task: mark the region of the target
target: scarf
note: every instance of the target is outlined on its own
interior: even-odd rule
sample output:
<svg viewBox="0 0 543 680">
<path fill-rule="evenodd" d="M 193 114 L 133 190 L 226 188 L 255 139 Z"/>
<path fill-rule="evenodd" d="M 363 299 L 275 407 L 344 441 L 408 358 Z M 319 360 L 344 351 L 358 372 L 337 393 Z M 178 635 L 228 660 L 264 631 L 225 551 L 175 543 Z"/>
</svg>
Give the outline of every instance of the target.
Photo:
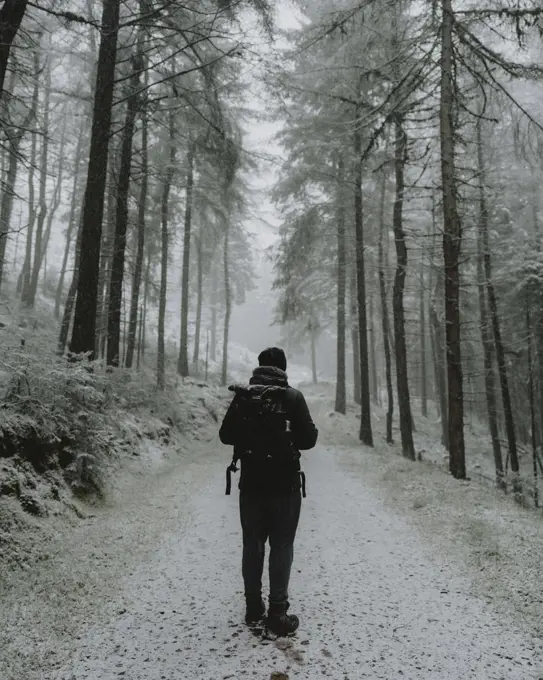
<svg viewBox="0 0 543 680">
<path fill-rule="evenodd" d="M 249 382 L 250 385 L 270 385 L 284 387 L 288 387 L 288 377 L 286 372 L 274 366 L 260 366 L 255 369 Z"/>
</svg>

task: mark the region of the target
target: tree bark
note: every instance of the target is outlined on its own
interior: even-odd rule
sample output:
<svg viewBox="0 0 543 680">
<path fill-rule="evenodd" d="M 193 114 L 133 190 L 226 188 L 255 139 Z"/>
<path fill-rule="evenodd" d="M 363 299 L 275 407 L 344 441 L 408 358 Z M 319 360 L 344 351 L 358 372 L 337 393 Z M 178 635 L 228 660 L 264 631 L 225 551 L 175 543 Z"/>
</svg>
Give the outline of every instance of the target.
<svg viewBox="0 0 543 680">
<path fill-rule="evenodd" d="M 64 179 L 65 147 L 66 127 L 64 124 L 61 137 L 59 155 L 58 173 L 54 190 L 52 205 L 49 207 L 41 251 L 41 256 L 40 267 L 44 264 L 44 270 L 48 269 L 45 264 L 50 241 L 53 221 L 61 202 Z"/>
<path fill-rule="evenodd" d="M 317 385 L 319 381 L 319 375 L 317 369 L 317 335 L 314 330 L 311 329 L 309 339 L 311 346 L 311 374 L 313 377 L 313 385 Z"/>
<path fill-rule="evenodd" d="M 338 182 L 336 204 L 337 226 L 337 342 L 336 355 L 337 359 L 336 370 L 336 382 L 335 411 L 344 414 L 346 413 L 346 286 L 346 235 L 345 212 L 345 200 L 343 187 L 344 179 L 344 162 L 341 157 L 338 163 Z"/>
<path fill-rule="evenodd" d="M 443 285 L 442 272 L 438 270 L 434 286 L 429 301 L 429 320 L 434 353 L 433 358 L 438 410 L 440 415 L 442 434 L 441 443 L 448 451 L 449 443 L 446 362 L 445 364 L 446 348 L 442 325 L 438 311 L 437 302 Z M 432 227 L 434 236 L 433 255 L 435 261 L 436 248 L 437 226 L 435 196 L 432 194 Z"/>
<path fill-rule="evenodd" d="M 46 68 L 46 78 L 44 100 L 43 133 L 41 155 L 39 189 L 39 196 L 38 200 L 39 210 L 37 219 L 33 263 L 30 268 L 30 274 L 27 283 L 23 289 L 22 300 L 27 306 L 34 307 L 38 283 L 40 266 L 42 262 L 42 254 L 44 227 L 48 209 L 46 197 L 49 151 L 49 137 L 50 133 L 49 128 L 51 84 L 51 65 L 49 59 Z"/>
<path fill-rule="evenodd" d="M 390 343 L 389 341 L 390 333 L 390 325 L 388 309 L 386 280 L 385 259 L 385 210 L 386 188 L 386 175 L 383 174 L 380 200 L 379 221 L 378 260 L 378 272 L 381 307 L 381 313 L 383 340 L 383 345 L 385 360 L 385 371 L 387 394 L 386 437 L 387 443 L 393 444 L 393 424 L 394 400 L 392 378 L 392 369 Z"/>
<path fill-rule="evenodd" d="M 99 49 L 87 181 L 84 203 L 82 226 L 81 250 L 85 253 L 85 257 L 80 258 L 80 270 L 77 283 L 77 295 L 70 351 L 75 354 L 86 352 L 92 360 L 95 352 L 95 338 L 101 239 L 108 152 L 110 134 L 119 24 L 120 0 L 104 0 L 103 5 L 101 41 Z"/>
<path fill-rule="evenodd" d="M 33 118 L 32 111 L 30 111 L 25 118 L 20 129 L 9 139 L 9 149 L 6 151 L 9 155 L 9 159 L 6 174 L 5 172 L 4 184 L 0 206 L 0 287 L 1 289 L 4 271 L 7 240 L 11 230 L 11 221 L 17 176 L 20 146 L 26 129 Z"/>
<path fill-rule="evenodd" d="M 137 241 L 137 247 L 135 263 L 132 281 L 132 289 L 128 337 L 126 359 L 126 368 L 132 368 L 137 328 L 137 320 L 142 275 L 145 244 L 146 208 L 148 189 L 148 128 L 147 113 L 145 109 L 142 112 L 142 137 L 141 160 L 141 176 L 142 176 L 139 199 L 138 212 Z"/>
<path fill-rule="evenodd" d="M 354 214 L 355 220 L 357 297 L 358 307 L 361 392 L 361 413 L 359 439 L 367 446 L 373 446 L 369 381 L 368 343 L 366 305 L 365 264 L 362 195 L 362 144 L 359 120 L 361 112 L 357 106 L 356 117 L 357 121 L 354 133 L 354 150 L 355 166 L 354 189 Z"/>
<path fill-rule="evenodd" d="M 461 356 L 460 292 L 460 278 L 459 261 L 462 237 L 462 231 L 457 206 L 457 185 L 455 165 L 455 149 L 453 116 L 455 92 L 455 86 L 453 70 L 453 33 L 454 17 L 451 0 L 442 0 L 442 43 L 441 66 L 440 123 L 441 162 L 444 217 L 443 249 L 445 276 L 445 314 L 447 353 L 449 452 L 449 471 L 456 479 L 466 479 L 464 428 L 463 379 Z"/>
<path fill-rule="evenodd" d="M 212 280 L 211 303 L 211 327 L 210 350 L 210 357 L 211 361 L 216 362 L 217 352 L 217 309 L 218 299 L 217 301 L 218 293 L 217 267 L 212 267 Z"/>
<path fill-rule="evenodd" d="M 67 266 L 71 244 L 76 223 L 76 208 L 80 198 L 78 187 L 80 173 L 81 163 L 80 157 L 82 153 L 83 143 L 83 129 L 81 129 L 79 134 L 75 152 L 75 163 L 70 206 L 66 236 L 66 240 L 60 274 L 55 297 L 55 318 L 59 318 L 60 314 L 60 308 Z"/>
<path fill-rule="evenodd" d="M 143 313 L 143 305 L 140 305 L 139 316 L 136 321 L 139 321 L 138 328 L 137 350 L 136 359 L 136 369 L 138 370 L 140 369 L 140 365 L 142 353 L 143 333 L 144 314 Z"/>
<path fill-rule="evenodd" d="M 526 303 L 527 353 L 528 392 L 530 410 L 530 423 L 532 456 L 533 477 L 534 485 L 534 504 L 536 508 L 539 507 L 538 472 L 537 457 L 537 435 L 536 428 L 535 405 L 534 382 L 533 376 L 534 370 L 532 355 L 533 336 L 529 303 Z"/>
<path fill-rule="evenodd" d="M 197 290 L 196 315 L 194 345 L 192 363 L 196 372 L 198 372 L 198 368 L 200 349 L 201 327 L 203 300 L 203 248 L 201 236 L 198 236 L 197 241 Z"/>
<path fill-rule="evenodd" d="M 407 150 L 407 141 L 400 115 L 398 113 L 394 124 L 395 138 L 395 170 L 396 192 L 393 210 L 393 224 L 397 261 L 393 290 L 393 316 L 397 387 L 402 450 L 404 457 L 415 460 L 415 454 L 412 427 L 412 418 L 409 389 L 407 355 L 405 328 L 404 293 L 408 259 L 403 222 L 403 209 L 405 186 L 404 176 Z"/>
<path fill-rule="evenodd" d="M 189 294 L 190 254 L 191 241 L 194 175 L 194 149 L 193 144 L 189 142 L 189 147 L 187 157 L 186 200 L 184 220 L 184 228 L 182 274 L 181 307 L 181 327 L 179 352 L 177 370 L 179 375 L 183 377 L 187 377 L 189 373 L 188 350 L 188 328 Z"/>
<path fill-rule="evenodd" d="M 28 0 L 5 0 L 3 6 L 0 10 L 0 96 L 2 96 L 11 47 L 19 29 L 26 11 Z"/>
<path fill-rule="evenodd" d="M 107 364 L 117 368 L 120 364 L 121 312 L 123 296 L 124 271 L 126 247 L 126 236 L 128 221 L 128 197 L 130 185 L 132 161 L 132 149 L 138 103 L 138 92 L 143 63 L 141 56 L 135 55 L 132 59 L 132 74 L 130 80 L 130 94 L 127 101 L 127 107 L 121 151 L 121 159 L 116 207 L 116 222 L 109 291 L 108 324 Z"/>
<path fill-rule="evenodd" d="M 492 335 L 487 306 L 487 282 L 484 263 L 486 235 L 488 231 L 488 212 L 485 193 L 484 180 L 484 168 L 481 144 L 482 144 L 480 124 L 477 125 L 477 134 L 479 169 L 479 214 L 477 238 L 477 272 L 480 314 L 481 338 L 483 349 L 485 391 L 489 429 L 492 443 L 495 467 L 497 487 L 506 491 L 497 415 L 497 406 L 493 360 L 494 349 Z"/>
<path fill-rule="evenodd" d="M 375 328 L 374 299 L 373 292 L 371 289 L 368 294 L 368 304 L 369 326 L 368 330 L 370 342 L 369 348 L 370 368 L 370 393 L 374 404 L 379 405 L 379 385 L 377 367 L 376 335 Z"/>
<path fill-rule="evenodd" d="M 174 175 L 175 163 L 175 136 L 174 113 L 171 109 L 169 116 L 169 163 L 164 177 L 161 208 L 161 274 L 158 319 L 157 377 L 157 386 L 159 390 L 164 390 L 165 386 L 165 318 L 167 295 L 167 282 L 169 239 L 168 227 L 169 215 L 169 195 Z"/>
<path fill-rule="evenodd" d="M 116 210 L 119 173 L 117 171 L 117 151 L 113 143 L 109 150 L 107 174 L 106 196 L 106 212 L 101 242 L 99 271 L 98 278 L 98 294 L 95 336 L 95 345 L 98 356 L 105 358 L 107 349 L 107 334 L 109 307 L 109 297 L 116 219 Z"/>
<path fill-rule="evenodd" d="M 26 240 L 25 255 L 22 269 L 17 286 L 17 293 L 23 293 L 29 288 L 31 270 L 33 235 L 36 216 L 34 176 L 36 164 L 37 150 L 37 137 L 35 132 L 32 132 L 30 161 L 28 176 L 28 220 Z M 39 85 L 38 76 L 40 68 L 38 49 L 34 53 L 34 65 L 35 79 L 33 91 L 31 108 L 33 120 L 37 118 L 39 99 Z"/>
<path fill-rule="evenodd" d="M 68 340 L 70 326 L 77 290 L 77 283 L 79 272 L 79 266 L 81 258 L 82 224 L 82 218 L 80 218 L 77 233 L 75 248 L 74 268 L 70 285 L 67 295 L 62 318 L 57 349 L 57 353 L 61 356 L 64 354 Z"/>
<path fill-rule="evenodd" d="M 425 277 L 424 254 L 424 248 L 421 260 L 420 287 L 419 294 L 420 338 L 420 346 L 421 396 L 421 411 L 422 417 L 428 418 L 428 390 L 427 367 L 426 323 Z"/>
<path fill-rule="evenodd" d="M 505 425 L 509 454 L 513 476 L 513 489 L 516 494 L 521 494 L 522 488 L 519 473 L 519 465 L 515 431 L 504 348 L 500 328 L 497 299 L 492 278 L 492 269 L 488 227 L 489 218 L 484 186 L 486 177 L 486 171 L 483 153 L 481 123 L 480 118 L 477 127 L 477 148 L 479 172 L 479 194 L 481 243 L 483 252 L 484 278 L 485 287 L 488 298 L 488 303 L 496 353 L 502 400 Z"/>
<path fill-rule="evenodd" d="M 228 353 L 229 331 L 231 311 L 231 297 L 229 269 L 229 241 L 230 215 L 228 215 L 227 221 L 225 226 L 224 245 L 223 257 L 224 279 L 225 307 L 224 327 L 223 336 L 223 351 L 222 360 L 221 385 L 225 387 L 228 377 Z"/>
<path fill-rule="evenodd" d="M 143 316 L 141 326 L 141 338 L 139 348 L 142 360 L 145 354 L 146 344 L 146 331 L 147 313 L 148 301 L 150 270 L 151 258 L 149 254 L 147 257 L 147 262 L 145 271 L 144 284 L 143 311 L 142 309 Z"/>
<path fill-rule="evenodd" d="M 353 398 L 355 403 L 361 405 L 361 388 L 360 365 L 360 352 L 358 322 L 357 295 L 356 270 L 353 265 L 350 274 L 350 314 L 351 336 L 351 341 L 353 357 Z"/>
</svg>

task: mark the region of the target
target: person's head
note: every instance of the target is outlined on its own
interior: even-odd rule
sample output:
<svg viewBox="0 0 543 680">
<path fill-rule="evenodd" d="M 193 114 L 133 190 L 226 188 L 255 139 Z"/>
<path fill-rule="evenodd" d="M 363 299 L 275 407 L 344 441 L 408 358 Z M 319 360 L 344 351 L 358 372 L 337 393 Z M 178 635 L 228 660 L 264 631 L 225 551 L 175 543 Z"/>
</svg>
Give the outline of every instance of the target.
<svg viewBox="0 0 543 680">
<path fill-rule="evenodd" d="M 259 366 L 272 366 L 284 371 L 286 371 L 287 363 L 286 356 L 283 350 L 277 347 L 271 347 L 263 350 L 258 357 Z"/>
</svg>

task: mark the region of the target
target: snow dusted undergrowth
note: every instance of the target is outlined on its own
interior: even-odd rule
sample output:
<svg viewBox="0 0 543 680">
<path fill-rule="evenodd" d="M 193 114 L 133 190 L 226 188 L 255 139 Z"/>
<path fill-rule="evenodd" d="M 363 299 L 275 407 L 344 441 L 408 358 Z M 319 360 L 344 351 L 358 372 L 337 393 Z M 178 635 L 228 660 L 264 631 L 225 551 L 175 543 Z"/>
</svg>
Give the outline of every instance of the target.
<svg viewBox="0 0 543 680">
<path fill-rule="evenodd" d="M 141 680 L 269 678 L 275 670 L 291 678 L 449 680 L 526 680 L 543 677 L 543 603 L 541 598 L 543 534 L 539 515 L 476 483 L 457 483 L 432 464 L 406 462 L 378 440 L 374 451 L 362 448 L 356 438 L 356 417 L 331 415 L 329 396 L 318 387 L 308 398 L 321 432 L 321 445 L 304 456 L 309 492 L 303 506 L 291 590 L 293 610 L 301 616 L 301 629 L 294 640 L 263 643 L 242 626 L 243 607 L 240 568 L 241 543 L 236 495 L 224 497 L 224 469 L 231 453 L 217 441 L 215 424 L 199 419 L 199 441 L 188 436 L 168 452 L 145 441 L 110 503 L 78 523 L 62 521 L 44 549 L 44 557 L 22 572 L 7 572 L 1 579 L 0 678 L 4 680 Z M 218 398 L 208 393 L 203 397 L 217 407 Z"/>
</svg>

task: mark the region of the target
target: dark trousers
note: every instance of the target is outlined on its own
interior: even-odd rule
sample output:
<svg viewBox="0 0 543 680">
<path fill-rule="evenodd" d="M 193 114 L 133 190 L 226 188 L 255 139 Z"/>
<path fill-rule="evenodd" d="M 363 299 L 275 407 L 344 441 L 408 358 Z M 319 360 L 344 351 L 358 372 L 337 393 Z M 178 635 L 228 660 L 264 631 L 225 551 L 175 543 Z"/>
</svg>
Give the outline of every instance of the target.
<svg viewBox="0 0 543 680">
<path fill-rule="evenodd" d="M 297 491 L 283 494 L 257 494 L 241 491 L 240 496 L 240 511 L 243 536 L 243 551 L 242 570 L 246 597 L 260 598 L 261 594 L 266 542 L 269 538 L 270 552 L 269 561 L 270 603 L 284 604 L 288 599 L 288 588 L 294 552 L 293 547 L 301 509 L 301 492 Z"/>
</svg>

